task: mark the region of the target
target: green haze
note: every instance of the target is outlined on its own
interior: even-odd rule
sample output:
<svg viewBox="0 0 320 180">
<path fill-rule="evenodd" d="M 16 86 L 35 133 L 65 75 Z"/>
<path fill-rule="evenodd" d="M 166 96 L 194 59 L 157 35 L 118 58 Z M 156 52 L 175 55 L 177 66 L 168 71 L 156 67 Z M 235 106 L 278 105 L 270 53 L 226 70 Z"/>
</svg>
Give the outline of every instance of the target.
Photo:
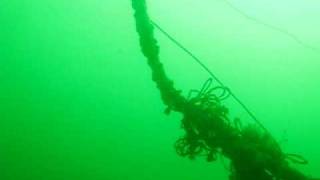
<svg viewBox="0 0 320 180">
<path fill-rule="evenodd" d="M 173 147 L 175 140 L 181 136 L 180 122 L 181 116 L 177 114 L 166 116 L 163 112 L 165 108 L 161 101 L 159 93 L 151 79 L 151 72 L 140 50 L 131 7 L 130 0 L 69 0 L 43 1 L 29 0 L 1 0 L 0 9 L 0 180 L 88 180 L 152 180 L 175 179 L 193 180 L 228 179 L 228 161 L 223 159 L 213 163 L 207 163 L 204 159 L 198 158 L 192 161 L 178 156 Z M 201 0 L 197 1 L 185 0 L 149 0 L 149 14 L 153 19 L 194 53 L 226 84 L 239 96 L 276 138 L 287 152 L 301 154 L 311 162 L 306 166 L 298 166 L 302 171 L 315 177 L 320 177 L 319 135 L 320 121 L 319 105 L 320 99 L 320 34 L 320 2 L 315 0 L 297 1 L 254 0 L 250 1 Z M 190 89 L 199 89 L 209 76 L 195 62 L 156 30 L 156 36 L 159 41 L 161 57 L 170 78 L 174 80 L 178 88 L 186 95 Z M 250 122 L 249 116 L 231 98 L 227 103 L 233 115 Z"/>
</svg>

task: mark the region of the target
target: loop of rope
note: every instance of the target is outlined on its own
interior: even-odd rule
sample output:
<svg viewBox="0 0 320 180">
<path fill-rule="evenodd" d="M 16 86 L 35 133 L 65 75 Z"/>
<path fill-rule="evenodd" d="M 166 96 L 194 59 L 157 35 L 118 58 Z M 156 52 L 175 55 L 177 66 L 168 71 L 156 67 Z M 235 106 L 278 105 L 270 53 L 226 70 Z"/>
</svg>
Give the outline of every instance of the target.
<svg viewBox="0 0 320 180">
<path fill-rule="evenodd" d="M 155 27 L 163 34 L 172 42 L 186 53 L 207 72 L 219 85 L 223 87 L 227 87 L 202 61 L 189 50 L 179 42 L 172 36 L 166 31 L 162 28 L 156 23 L 154 21 L 150 20 L 151 24 Z M 269 133 L 268 131 L 265 127 L 256 117 L 252 112 L 229 88 L 227 88 L 230 95 L 248 114 L 265 132 Z M 206 82 L 209 83 L 211 82 Z"/>
</svg>

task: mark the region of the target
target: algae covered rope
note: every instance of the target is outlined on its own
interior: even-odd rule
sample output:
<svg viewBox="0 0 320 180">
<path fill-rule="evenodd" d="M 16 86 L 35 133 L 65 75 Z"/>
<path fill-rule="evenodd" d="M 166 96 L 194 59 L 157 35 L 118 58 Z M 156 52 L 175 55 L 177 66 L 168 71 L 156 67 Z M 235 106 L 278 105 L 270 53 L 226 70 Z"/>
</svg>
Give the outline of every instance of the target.
<svg viewBox="0 0 320 180">
<path fill-rule="evenodd" d="M 183 108 L 186 101 L 184 97 L 180 95 L 180 91 L 175 89 L 173 83 L 166 75 L 162 64 L 159 59 L 159 46 L 157 45 L 157 41 L 154 37 L 154 30 L 152 24 L 150 23 L 148 15 L 146 11 L 144 11 L 146 5 L 144 1 L 137 1 L 133 0 L 132 5 L 135 11 L 136 26 L 140 39 L 141 50 L 148 61 L 148 63 L 152 71 L 152 79 L 156 84 L 160 91 L 162 99 L 165 105 L 170 109 L 181 112 Z"/>
<path fill-rule="evenodd" d="M 166 75 L 159 57 L 159 47 L 153 33 L 153 27 L 147 13 L 145 0 L 132 0 L 132 6 L 135 12 L 135 21 L 140 39 L 140 43 L 142 51 L 145 56 L 152 71 L 152 78 L 160 91 L 163 102 L 172 110 L 183 114 L 182 127 L 185 131 L 185 135 L 176 142 L 175 147 L 179 155 L 194 158 L 198 156 L 206 156 L 208 161 L 214 161 L 218 153 L 230 159 L 231 165 L 229 180 L 311 180 L 311 179 L 290 166 L 289 160 L 298 163 L 306 163 L 302 157 L 298 155 L 284 153 L 273 137 L 268 133 L 253 125 L 248 125 L 244 127 L 235 125 L 235 121 L 229 118 L 228 108 L 223 105 L 224 96 L 217 95 L 215 91 L 218 89 L 225 90 L 220 87 L 209 87 L 210 81 L 204 85 L 200 91 L 196 91 L 197 95 L 186 98 L 181 95 L 180 91 L 176 90 L 172 82 Z"/>
<path fill-rule="evenodd" d="M 155 22 L 151 20 L 150 20 L 153 25 L 162 33 L 171 41 L 177 46 L 185 52 L 192 58 L 207 72 L 208 72 L 211 77 L 221 86 L 226 87 L 222 81 L 213 73 L 210 70 L 207 66 L 203 64 L 201 60 L 190 51 L 184 46 L 174 38 L 162 28 Z M 230 96 L 234 98 L 234 99 L 248 114 L 264 131 L 268 132 L 268 131 L 265 127 L 257 118 L 252 112 L 236 95 L 229 89 Z"/>
</svg>

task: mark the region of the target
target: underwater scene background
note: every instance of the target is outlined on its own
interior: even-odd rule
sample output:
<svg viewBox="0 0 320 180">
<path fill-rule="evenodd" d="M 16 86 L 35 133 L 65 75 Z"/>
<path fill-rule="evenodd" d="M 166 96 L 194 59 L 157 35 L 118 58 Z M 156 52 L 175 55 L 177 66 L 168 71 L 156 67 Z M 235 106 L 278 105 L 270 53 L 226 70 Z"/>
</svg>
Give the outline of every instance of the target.
<svg viewBox="0 0 320 180">
<path fill-rule="evenodd" d="M 192 160 L 178 156 L 172 144 L 184 133 L 180 127 L 181 115 L 174 113 L 167 117 L 163 112 L 165 107 L 161 101 L 159 93 L 151 79 L 151 72 L 140 50 L 130 0 L 59 0 L 53 1 L 19 0 L 1 0 L 0 5 L 0 138 L 0 180 L 7 180 L 107 179 L 118 180 L 180 179 L 189 180 L 228 179 L 228 160 L 223 158 L 213 163 L 208 163 L 205 159 L 199 158 Z M 315 177 L 320 177 L 319 135 L 320 121 L 319 107 L 320 93 L 320 2 L 313 0 L 302 1 L 238 0 L 201 0 L 197 1 L 185 0 L 147 0 L 150 17 L 194 53 L 248 106 L 279 142 L 286 152 L 300 154 L 310 161 L 308 165 L 297 165 L 298 169 Z M 199 89 L 210 76 L 187 55 L 156 30 L 156 37 L 159 41 L 161 59 L 170 78 L 174 80 L 177 88 L 186 96 L 191 89 Z M 250 118 L 238 104 L 230 99 L 225 102 L 234 117 L 238 117 L 244 121 L 252 122 Z"/>
</svg>

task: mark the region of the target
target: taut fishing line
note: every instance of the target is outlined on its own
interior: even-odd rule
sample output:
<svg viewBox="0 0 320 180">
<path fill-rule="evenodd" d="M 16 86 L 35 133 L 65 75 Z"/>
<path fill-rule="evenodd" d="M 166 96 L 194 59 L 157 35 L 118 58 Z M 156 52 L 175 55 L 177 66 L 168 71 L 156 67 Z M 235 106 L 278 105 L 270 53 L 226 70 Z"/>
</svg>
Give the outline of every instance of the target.
<svg viewBox="0 0 320 180">
<path fill-rule="evenodd" d="M 155 22 L 151 20 L 150 20 L 152 25 L 156 28 L 163 34 L 172 42 L 186 53 L 208 73 L 213 79 L 217 81 L 220 86 L 227 87 L 224 84 L 201 60 L 183 45 L 171 35 L 166 31 L 159 25 Z M 253 113 L 230 89 L 229 90 L 230 95 L 248 114 L 264 131 L 268 132 L 268 131 L 265 127 L 256 117 Z"/>
<path fill-rule="evenodd" d="M 227 0 L 223 0 L 228 6 L 240 14 L 247 19 L 255 22 L 255 23 L 263 25 L 269 28 L 284 34 L 286 35 L 295 41 L 302 46 L 311 50 L 318 52 L 318 49 L 305 43 L 295 35 L 285 30 L 280 28 L 261 21 L 260 20 L 250 16 L 235 6 L 229 1 Z M 155 22 L 151 20 L 151 24 L 152 24 L 163 34 L 172 42 L 186 53 L 208 73 L 211 77 L 217 81 L 220 86 L 226 87 L 222 81 L 201 61 L 198 57 L 187 48 L 166 31 L 158 24 Z M 266 131 L 268 130 L 264 127 L 264 126 L 257 118 L 249 108 L 229 89 L 230 94 L 235 100 L 248 114 L 260 127 Z"/>
<path fill-rule="evenodd" d="M 306 43 L 296 35 L 290 32 L 289 31 L 271 24 L 265 22 L 248 14 L 240 9 L 241 8 L 236 7 L 233 3 L 228 0 L 223 0 L 227 6 L 228 6 L 236 12 L 248 20 L 249 20 L 257 24 L 259 24 L 273 30 L 283 34 L 295 41 L 303 47 L 313 51 L 316 53 L 319 53 L 319 49 L 318 48 Z"/>
</svg>

